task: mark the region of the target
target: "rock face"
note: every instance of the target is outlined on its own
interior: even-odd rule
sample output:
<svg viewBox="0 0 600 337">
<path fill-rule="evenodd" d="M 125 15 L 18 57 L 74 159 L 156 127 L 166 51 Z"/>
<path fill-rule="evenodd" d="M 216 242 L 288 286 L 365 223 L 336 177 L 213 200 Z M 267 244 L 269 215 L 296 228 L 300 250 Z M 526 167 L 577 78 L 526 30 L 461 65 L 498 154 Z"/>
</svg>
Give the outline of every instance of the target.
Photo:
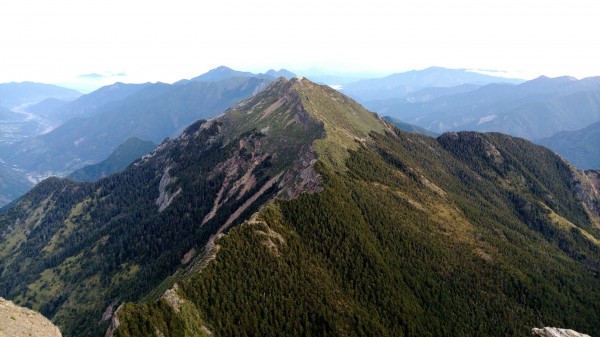
<svg viewBox="0 0 600 337">
<path fill-rule="evenodd" d="M 0 337 L 17 337 L 21 336 L 42 337 L 61 337 L 62 335 L 59 329 L 55 326 L 46 318 L 39 313 L 29 309 L 20 307 L 0 297 Z"/>
<path fill-rule="evenodd" d="M 532 328 L 532 335 L 539 337 L 591 337 L 585 334 L 579 333 L 573 330 L 567 329 L 548 327 L 539 329 L 537 328 Z"/>
</svg>

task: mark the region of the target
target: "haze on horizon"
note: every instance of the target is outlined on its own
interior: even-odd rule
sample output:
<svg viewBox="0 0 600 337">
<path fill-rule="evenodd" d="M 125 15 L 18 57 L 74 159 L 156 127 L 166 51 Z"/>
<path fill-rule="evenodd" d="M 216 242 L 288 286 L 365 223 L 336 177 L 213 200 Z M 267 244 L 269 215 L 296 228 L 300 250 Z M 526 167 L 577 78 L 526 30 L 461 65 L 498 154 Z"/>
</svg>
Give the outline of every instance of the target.
<svg viewBox="0 0 600 337">
<path fill-rule="evenodd" d="M 285 68 L 301 74 L 315 68 L 336 72 L 368 73 L 381 75 L 433 66 L 498 71 L 495 75 L 528 79 L 543 75 L 552 76 L 571 75 L 579 78 L 600 75 L 600 46 L 596 42 L 600 34 L 600 2 L 588 0 L 568 1 L 506 1 L 493 3 L 471 0 L 445 1 L 385 1 L 379 0 L 356 2 L 310 0 L 286 2 L 268 0 L 203 2 L 184 0 L 104 0 L 76 1 L 6 0 L 0 12 L 0 42 L 4 51 L 0 59 L 0 82 L 33 81 L 76 86 L 77 82 L 94 81 L 98 83 L 159 81 L 170 82 L 195 76 L 221 65 L 247 71 L 263 72 L 271 68 Z"/>
</svg>

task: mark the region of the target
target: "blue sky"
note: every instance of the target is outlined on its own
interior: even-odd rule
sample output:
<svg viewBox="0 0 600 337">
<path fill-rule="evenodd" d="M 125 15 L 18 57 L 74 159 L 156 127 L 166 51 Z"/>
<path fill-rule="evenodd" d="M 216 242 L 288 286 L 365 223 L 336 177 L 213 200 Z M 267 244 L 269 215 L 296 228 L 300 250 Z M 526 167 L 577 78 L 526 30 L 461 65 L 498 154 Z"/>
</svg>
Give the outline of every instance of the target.
<svg viewBox="0 0 600 337">
<path fill-rule="evenodd" d="M 195 76 L 219 65 L 226 65 L 236 69 L 261 72 L 273 68 L 287 68 L 298 72 L 314 67 L 340 72 L 370 72 L 382 74 L 436 66 L 459 68 L 499 70 L 508 76 L 530 78 L 544 74 L 550 76 L 570 75 L 581 78 L 600 74 L 600 2 L 584 0 L 558 1 L 475 1 L 471 0 L 437 1 L 428 0 L 412 1 L 318 1 L 314 0 L 292 1 L 258 0 L 254 1 L 122 0 L 3 0 L 0 12 L 0 82 L 28 80 L 55 83 L 83 83 L 87 79 L 81 75 L 98 74 L 97 83 L 159 81 L 170 82 Z"/>
</svg>

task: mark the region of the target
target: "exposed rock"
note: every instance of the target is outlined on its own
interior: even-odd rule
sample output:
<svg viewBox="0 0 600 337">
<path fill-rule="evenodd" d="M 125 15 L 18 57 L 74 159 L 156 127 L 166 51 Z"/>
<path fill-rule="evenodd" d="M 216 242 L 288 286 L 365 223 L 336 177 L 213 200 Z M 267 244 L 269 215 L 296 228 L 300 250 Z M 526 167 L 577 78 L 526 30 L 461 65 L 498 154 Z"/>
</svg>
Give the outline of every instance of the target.
<svg viewBox="0 0 600 337">
<path fill-rule="evenodd" d="M 194 248 L 192 248 L 185 254 L 181 260 L 181 264 L 187 264 L 196 254 L 196 249 Z"/>
<path fill-rule="evenodd" d="M 105 309 L 104 313 L 102 314 L 101 321 L 105 321 L 111 319 L 113 312 L 113 304 L 109 304 Z"/>
<path fill-rule="evenodd" d="M 321 178 L 315 170 L 314 166 L 317 161 L 317 156 L 312 146 L 302 148 L 292 168 L 292 169 L 287 172 L 280 183 L 281 190 L 278 195 L 286 199 L 292 199 L 305 192 L 319 192 L 322 190 L 321 183 Z"/>
<path fill-rule="evenodd" d="M 118 314 L 121 309 L 122 309 L 123 305 L 122 303 L 117 309 L 112 317 L 111 325 L 110 325 L 105 334 L 105 337 L 113 337 L 113 334 L 115 330 L 119 327 L 120 323 L 118 318 Z"/>
<path fill-rule="evenodd" d="M 175 283 L 172 288 L 168 289 L 163 295 L 162 297 L 172 308 L 175 313 L 179 314 L 184 301 L 177 293 L 177 291 L 179 287 L 177 283 Z"/>
<path fill-rule="evenodd" d="M 588 335 L 579 333 L 573 330 L 567 329 L 558 328 L 550 327 L 545 327 L 540 329 L 536 328 L 532 328 L 532 335 L 539 337 L 591 337 Z"/>
<path fill-rule="evenodd" d="M 55 326 L 46 318 L 39 313 L 29 309 L 17 306 L 10 301 L 0 298 L 0 337 L 16 337 L 20 336 L 43 337 L 61 337 L 62 335 L 59 329 Z"/>
<path fill-rule="evenodd" d="M 176 196 L 182 191 L 180 187 L 175 193 L 171 194 L 167 191 L 167 188 L 174 180 L 169 174 L 170 167 L 167 167 L 160 181 L 159 186 L 159 196 L 156 201 L 156 204 L 159 208 L 159 212 L 161 212 L 167 208 L 171 203 Z"/>
</svg>

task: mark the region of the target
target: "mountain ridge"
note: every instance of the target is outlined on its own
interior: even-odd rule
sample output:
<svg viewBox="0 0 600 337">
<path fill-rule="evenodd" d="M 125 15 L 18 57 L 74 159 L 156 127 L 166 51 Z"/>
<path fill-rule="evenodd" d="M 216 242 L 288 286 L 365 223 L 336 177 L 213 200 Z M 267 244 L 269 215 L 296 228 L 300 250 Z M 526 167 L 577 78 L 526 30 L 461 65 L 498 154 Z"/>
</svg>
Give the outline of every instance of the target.
<svg viewBox="0 0 600 337">
<path fill-rule="evenodd" d="M 392 74 L 382 78 L 367 79 L 344 85 L 343 92 L 363 102 L 380 99 L 401 98 L 407 94 L 429 87 L 452 87 L 464 84 L 473 84 L 477 85 L 493 83 L 510 83 L 514 84 L 522 82 L 521 80 L 512 79 L 487 75 L 464 69 L 451 69 L 439 67 L 431 67 L 421 70 L 413 70 L 401 73 Z"/>
<path fill-rule="evenodd" d="M 115 100 L 113 95 L 109 95 L 110 101 L 94 109 L 94 113 L 86 118 L 73 118 L 50 132 L 3 148 L 2 153 L 4 160 L 25 170 L 40 173 L 50 172 L 56 175 L 63 175 L 86 165 L 96 163 L 108 157 L 113 150 L 130 137 L 137 137 L 159 143 L 166 137 L 175 135 L 198 118 L 211 118 L 233 104 L 254 94 L 266 86 L 265 80 L 238 77 L 215 83 L 203 82 L 190 82 L 184 85 L 170 85 L 162 83 L 138 85 L 119 85 L 119 92 L 123 92 L 126 98 Z M 110 91 L 113 85 L 101 90 Z"/>
<path fill-rule="evenodd" d="M 539 320 L 596 334 L 600 299 L 599 262 L 600 218 L 596 176 L 580 172 L 549 150 L 521 139 L 495 133 L 447 133 L 436 139 L 399 130 L 335 90 L 298 77 L 289 81 L 280 77 L 256 95 L 229 108 L 224 114 L 208 121 L 198 121 L 119 173 L 92 184 L 79 184 L 55 178 L 45 180 L 0 216 L 0 294 L 44 312 L 63 329 L 66 336 L 83 336 L 108 331 L 114 336 L 251 335 L 354 335 L 358 336 L 461 335 L 475 332 L 485 335 L 529 333 Z"/>
<path fill-rule="evenodd" d="M 134 137 L 128 139 L 113 151 L 110 156 L 98 164 L 86 166 L 73 172 L 66 177 L 79 182 L 92 182 L 108 176 L 112 174 L 120 172 L 126 168 L 130 163 L 152 151 L 157 145 L 150 141 L 144 141 L 138 138 Z"/>
<path fill-rule="evenodd" d="M 600 144 L 600 122 L 596 122 L 582 129 L 570 131 L 561 131 L 547 138 L 541 139 L 535 142 L 541 145 L 545 146 L 555 151 L 577 167 L 581 169 L 600 169 L 600 148 L 596 145 Z"/>
<path fill-rule="evenodd" d="M 393 101 L 368 102 L 365 107 L 425 128 L 431 131 L 438 132 L 469 130 L 484 132 L 500 132 L 533 140 L 547 137 L 559 131 L 582 128 L 598 120 L 600 116 L 598 111 L 600 86 L 600 78 L 594 77 L 580 80 L 569 78 L 540 78 L 517 85 L 489 84 L 469 92 L 439 97 L 428 101 L 412 103 Z"/>
<path fill-rule="evenodd" d="M 69 89 L 54 85 L 34 82 L 12 82 L 10 83 L 0 83 L 0 105 L 10 109 L 25 104 L 32 103 L 36 103 L 48 98 L 54 98 L 70 100 L 75 99 L 82 94 L 72 89 Z"/>
</svg>

